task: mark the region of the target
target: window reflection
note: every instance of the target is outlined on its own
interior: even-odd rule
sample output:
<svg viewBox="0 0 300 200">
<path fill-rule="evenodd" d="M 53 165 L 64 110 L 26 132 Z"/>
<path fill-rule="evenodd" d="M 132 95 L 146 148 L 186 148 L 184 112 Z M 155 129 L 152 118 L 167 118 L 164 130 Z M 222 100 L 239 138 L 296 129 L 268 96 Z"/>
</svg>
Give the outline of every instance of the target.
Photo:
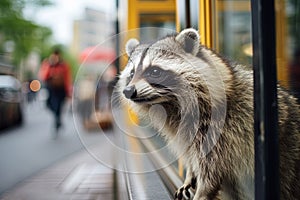
<svg viewBox="0 0 300 200">
<path fill-rule="evenodd" d="M 156 40 L 165 36 L 166 32 L 167 29 L 176 31 L 175 20 L 175 13 L 159 14 L 146 14 L 144 13 L 140 15 L 141 22 L 140 25 L 141 28 L 146 27 L 156 27 L 159 29 L 141 29 L 140 36 L 140 40 L 144 42 L 150 42 L 154 40 Z"/>
<path fill-rule="evenodd" d="M 300 103 L 300 46 L 300 2 L 296 0 L 280 0 L 278 2 L 278 6 L 277 10 L 282 10 L 285 12 L 280 12 L 278 18 L 280 17 L 285 19 L 287 26 L 283 27 L 285 28 L 284 32 L 287 33 L 286 40 L 281 43 L 284 47 L 277 46 L 277 48 L 284 49 L 288 59 L 287 65 L 288 69 L 288 79 L 289 87 L 292 93 L 298 98 L 298 102 Z"/>
<path fill-rule="evenodd" d="M 251 28 L 251 22 L 250 1 L 238 1 L 230 0 L 226 1 L 216 0 L 213 4 L 212 11 L 214 18 L 213 35 L 214 33 L 214 48 L 223 55 L 227 56 L 229 59 L 237 61 L 240 63 L 248 65 L 252 63 L 252 51 Z"/>
<path fill-rule="evenodd" d="M 299 47 L 294 50 L 294 53 L 292 58 L 291 58 L 289 66 L 289 74 L 290 84 L 290 88 L 295 97 L 299 98 L 298 99 L 298 103 L 300 104 L 300 67 L 300 49 Z"/>
</svg>

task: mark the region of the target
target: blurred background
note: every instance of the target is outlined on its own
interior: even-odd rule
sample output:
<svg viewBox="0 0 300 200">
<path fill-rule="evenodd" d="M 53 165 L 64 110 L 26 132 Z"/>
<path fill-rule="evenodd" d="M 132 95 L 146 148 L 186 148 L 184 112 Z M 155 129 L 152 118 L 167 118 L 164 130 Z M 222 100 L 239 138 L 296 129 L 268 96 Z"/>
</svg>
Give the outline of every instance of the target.
<svg viewBox="0 0 300 200">
<path fill-rule="evenodd" d="M 117 0 L 113 1 L 93 0 L 0 0 L 0 199 L 131 199 L 172 199 L 172 193 L 182 182 L 185 172 L 181 161 L 167 151 L 158 155 L 143 158 L 132 156 L 111 147 L 116 146 L 129 152 L 145 153 L 165 146 L 164 140 L 133 113 L 126 108 L 118 107 L 112 112 L 110 99 L 117 75 L 126 65 L 127 59 L 124 55 L 124 45 L 130 36 L 148 42 L 175 31 L 190 27 L 197 29 L 201 35 L 201 43 L 215 50 L 228 58 L 252 67 L 251 0 Z M 276 53 L 278 82 L 299 98 L 300 90 L 300 2 L 296 0 L 276 0 L 274 9 L 276 13 Z M 73 96 L 64 102 L 62 121 L 63 125 L 57 134 L 54 129 L 52 114 L 46 106 L 46 101 L 49 95 L 44 83 L 39 77 L 39 72 L 42 62 L 49 57 L 54 47 L 61 49 L 63 59 L 69 64 L 72 76 Z M 119 171 L 152 172 L 125 175 Z M 143 135 L 147 140 L 138 139 Z"/>
<path fill-rule="evenodd" d="M 35 193 L 30 191 L 37 185 L 28 187 L 20 192 L 6 194 L 21 182 L 29 179 L 55 163 L 62 163 L 64 158 L 76 155 L 89 145 L 99 145 L 105 149 L 101 143 L 100 128 L 90 120 L 83 123 L 81 117 L 77 128 L 72 105 L 72 99 L 66 100 L 62 111 L 62 128 L 56 133 L 53 116 L 45 104 L 49 95 L 44 82 L 40 78 L 38 74 L 43 60 L 48 59 L 54 48 L 59 48 L 62 53 L 62 58 L 69 65 L 71 73 L 73 86 L 76 91 L 76 76 L 82 62 L 86 59 L 86 70 L 81 74 L 87 74 L 91 83 L 88 85 L 84 83 L 84 78 L 78 78 L 83 84 L 80 88 L 80 95 L 75 97 L 82 102 L 88 98 L 94 98 L 97 85 L 96 81 L 98 77 L 94 73 L 100 74 L 105 66 L 115 58 L 115 44 L 107 43 L 102 45 L 97 55 L 87 60 L 88 56 L 96 45 L 100 44 L 116 33 L 115 26 L 115 2 L 111 1 L 102 2 L 98 1 L 73 0 L 2 0 L 0 4 L 0 142 L 0 199 L 42 199 L 42 193 L 49 190 L 49 199 L 59 199 L 59 196 L 52 196 L 57 192 L 51 191 L 51 187 L 44 189 L 37 189 Z M 77 167 L 83 169 L 78 173 L 86 173 L 87 168 L 94 173 L 93 169 L 97 170 L 92 164 L 82 168 L 86 156 L 93 162 L 97 162 L 85 151 L 86 153 L 63 164 L 56 173 L 50 176 L 50 182 L 59 183 Z M 41 185 L 49 183 L 49 178 L 45 177 Z M 100 173 L 111 174 L 106 170 L 101 168 Z M 115 76 L 115 67 L 113 67 L 111 76 Z M 81 109 L 83 104 L 79 102 L 80 106 L 75 108 Z M 110 129 L 108 137 L 112 137 Z M 62 170 L 67 166 L 67 171 Z M 107 80 L 111 79 L 108 74 Z M 90 116 L 92 111 L 88 111 Z M 83 138 L 79 136 L 79 131 Z M 28 192 L 32 194 L 27 196 Z"/>
</svg>

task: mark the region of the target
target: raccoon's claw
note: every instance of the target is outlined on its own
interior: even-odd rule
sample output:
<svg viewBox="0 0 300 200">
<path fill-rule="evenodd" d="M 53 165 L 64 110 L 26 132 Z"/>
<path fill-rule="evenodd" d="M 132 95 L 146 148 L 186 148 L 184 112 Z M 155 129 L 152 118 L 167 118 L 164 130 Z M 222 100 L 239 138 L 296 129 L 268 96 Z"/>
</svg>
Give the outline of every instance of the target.
<svg viewBox="0 0 300 200">
<path fill-rule="evenodd" d="M 185 199 L 186 200 L 193 199 L 192 193 L 191 193 L 190 189 L 192 185 L 190 184 L 186 185 L 184 185 L 178 189 L 175 193 L 174 198 L 174 200 L 181 200 Z"/>
</svg>

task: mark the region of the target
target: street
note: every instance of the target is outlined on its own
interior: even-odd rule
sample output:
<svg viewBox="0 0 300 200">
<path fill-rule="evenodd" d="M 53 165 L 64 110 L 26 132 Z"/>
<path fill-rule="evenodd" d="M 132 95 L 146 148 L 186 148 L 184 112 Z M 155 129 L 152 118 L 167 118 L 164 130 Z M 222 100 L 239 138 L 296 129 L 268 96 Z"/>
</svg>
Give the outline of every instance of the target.
<svg viewBox="0 0 300 200">
<path fill-rule="evenodd" d="M 0 132 L 0 184 L 0 194 L 9 189 L 19 182 L 33 175 L 39 171 L 61 160 L 65 157 L 80 150 L 84 147 L 79 138 L 83 136 L 85 145 L 94 144 L 104 136 L 95 132 L 88 133 L 84 131 L 78 126 L 80 137 L 78 136 L 78 132 L 75 127 L 72 113 L 69 108 L 64 108 L 63 122 L 63 126 L 59 133 L 58 137 L 54 138 L 53 120 L 50 112 L 47 110 L 43 101 L 37 101 L 25 106 L 24 111 L 24 122 L 22 126 L 8 129 Z"/>
</svg>

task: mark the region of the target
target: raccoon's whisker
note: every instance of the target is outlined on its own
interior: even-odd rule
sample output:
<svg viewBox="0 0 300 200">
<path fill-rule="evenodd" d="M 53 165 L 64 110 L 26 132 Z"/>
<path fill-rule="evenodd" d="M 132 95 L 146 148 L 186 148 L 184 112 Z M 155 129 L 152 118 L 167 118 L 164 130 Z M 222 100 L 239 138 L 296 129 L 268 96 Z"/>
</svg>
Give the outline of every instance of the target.
<svg viewBox="0 0 300 200">
<path fill-rule="evenodd" d="M 138 85 L 138 88 L 140 88 L 138 93 L 141 95 L 147 96 L 145 95 L 151 95 L 153 91 L 149 85 L 145 83 L 141 83 L 143 84 Z"/>
<path fill-rule="evenodd" d="M 117 102 L 115 103 L 120 102 L 124 99 L 120 97 L 122 96 L 120 95 L 116 96 L 113 96 L 111 99 L 111 100 L 113 103 Z"/>
</svg>

